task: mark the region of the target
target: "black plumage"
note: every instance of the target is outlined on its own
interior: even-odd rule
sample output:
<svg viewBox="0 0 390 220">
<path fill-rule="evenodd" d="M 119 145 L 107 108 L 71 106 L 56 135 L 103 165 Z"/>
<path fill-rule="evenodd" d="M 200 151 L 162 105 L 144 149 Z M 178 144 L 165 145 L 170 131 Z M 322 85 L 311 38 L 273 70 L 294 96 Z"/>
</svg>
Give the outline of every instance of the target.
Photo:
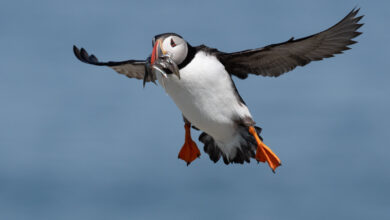
<svg viewBox="0 0 390 220">
<path fill-rule="evenodd" d="M 208 154 L 210 159 L 215 163 L 222 157 L 225 164 L 227 165 L 231 163 L 237 163 L 242 164 L 245 162 L 250 163 L 250 158 L 255 158 L 255 154 L 257 146 L 256 142 L 254 138 L 248 131 L 247 126 L 242 126 L 239 130 L 243 140 L 246 141 L 239 144 L 241 145 L 235 147 L 236 153 L 233 158 L 229 158 L 220 150 L 212 137 L 203 131 L 199 137 L 199 141 L 204 144 L 204 151 Z M 255 126 L 256 131 L 260 139 L 263 140 L 260 135 L 262 128 Z"/>
<path fill-rule="evenodd" d="M 363 24 L 359 23 L 363 16 L 357 16 L 359 9 L 353 9 L 348 15 L 335 25 L 328 29 L 319 33 L 307 37 L 296 39 L 292 38 L 285 42 L 266 46 L 262 48 L 246 50 L 232 53 L 221 52 L 209 49 L 210 52 L 214 53 L 225 67 L 228 72 L 242 79 L 246 78 L 248 74 L 252 74 L 277 77 L 284 73 L 292 70 L 298 66 L 303 66 L 312 61 L 323 60 L 321 59 L 332 57 L 336 54 L 339 54 L 346 50 L 350 49 L 348 46 L 357 42 L 352 39 L 360 35 L 362 33 L 357 31 Z"/>
</svg>

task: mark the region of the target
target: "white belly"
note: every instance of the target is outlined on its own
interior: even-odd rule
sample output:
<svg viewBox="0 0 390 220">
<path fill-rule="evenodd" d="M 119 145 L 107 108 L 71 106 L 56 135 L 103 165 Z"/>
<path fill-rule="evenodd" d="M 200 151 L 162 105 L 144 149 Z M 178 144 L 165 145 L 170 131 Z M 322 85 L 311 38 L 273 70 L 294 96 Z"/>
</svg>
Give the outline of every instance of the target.
<svg viewBox="0 0 390 220">
<path fill-rule="evenodd" d="M 229 75 L 222 64 L 215 57 L 200 51 L 187 66 L 180 71 L 181 79 L 174 75 L 169 73 L 168 78 L 162 78 L 158 76 L 159 83 L 165 88 L 165 90 L 174 101 L 185 117 L 195 126 L 213 137 L 215 141 L 225 144 L 234 138 L 237 128 L 234 120 L 237 120 L 244 117 L 251 117 L 249 110 L 244 104 L 241 104 L 235 93 L 230 76 Z"/>
</svg>

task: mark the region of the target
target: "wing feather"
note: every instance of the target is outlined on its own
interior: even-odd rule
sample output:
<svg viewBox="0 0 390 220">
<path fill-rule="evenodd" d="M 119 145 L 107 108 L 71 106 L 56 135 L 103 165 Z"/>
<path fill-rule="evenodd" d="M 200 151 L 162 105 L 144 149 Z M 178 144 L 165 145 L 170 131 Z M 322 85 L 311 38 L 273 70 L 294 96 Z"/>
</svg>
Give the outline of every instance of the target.
<svg viewBox="0 0 390 220">
<path fill-rule="evenodd" d="M 360 35 L 362 33 L 357 31 L 363 24 L 358 23 L 364 16 L 357 16 L 359 9 L 353 9 L 350 13 L 334 26 L 324 31 L 304 38 L 298 39 L 291 38 L 288 41 L 277 44 L 272 44 L 262 48 L 247 50 L 231 53 L 218 52 L 218 59 L 224 64 L 228 72 L 241 78 L 246 78 L 250 73 L 258 75 L 276 77 L 284 73 L 292 70 L 298 66 L 303 66 L 313 61 L 321 60 L 325 58 L 333 57 L 335 54 L 339 54 L 346 50 L 350 49 L 348 46 L 357 42 L 352 39 Z"/>
<path fill-rule="evenodd" d="M 99 66 L 107 66 L 119 73 L 125 75 L 130 78 L 133 78 L 145 80 L 146 82 L 150 82 L 150 77 L 145 77 L 146 67 L 147 69 L 147 64 L 145 60 L 131 60 L 116 62 L 111 61 L 107 62 L 99 62 L 98 60 L 93 54 L 89 55 L 84 48 L 79 49 L 75 46 L 73 46 L 73 50 L 76 57 L 81 61 L 85 63 L 86 63 Z"/>
</svg>

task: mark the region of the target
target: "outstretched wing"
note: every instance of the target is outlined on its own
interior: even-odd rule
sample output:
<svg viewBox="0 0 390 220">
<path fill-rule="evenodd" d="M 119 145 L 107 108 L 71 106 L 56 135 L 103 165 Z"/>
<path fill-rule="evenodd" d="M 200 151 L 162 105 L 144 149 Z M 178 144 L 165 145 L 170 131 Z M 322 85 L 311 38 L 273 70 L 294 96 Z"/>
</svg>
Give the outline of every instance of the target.
<svg viewBox="0 0 390 220">
<path fill-rule="evenodd" d="M 219 60 L 224 64 L 228 72 L 238 77 L 243 79 L 247 77 L 249 73 L 265 76 L 271 76 L 276 77 L 284 73 L 292 70 L 298 66 L 303 66 L 312 61 L 321 60 L 324 58 L 332 57 L 336 54 L 342 53 L 342 51 L 351 49 L 347 46 L 356 43 L 353 39 L 362 33 L 357 31 L 363 24 L 358 23 L 363 16 L 356 17 L 360 9 L 353 9 L 348 15 L 335 25 L 325 31 L 303 38 L 294 40 L 294 38 L 282 43 L 269 45 L 263 48 L 254 49 L 231 53 L 224 53 L 220 52 L 218 55 Z"/>
<path fill-rule="evenodd" d="M 116 62 L 111 61 L 107 62 L 99 62 L 98 60 L 93 54 L 89 55 L 84 48 L 79 49 L 75 46 L 73 46 L 73 50 L 75 55 L 80 61 L 90 64 L 100 66 L 107 66 L 113 69 L 117 72 L 121 74 L 123 74 L 130 78 L 142 79 L 146 81 L 147 82 L 151 81 L 149 77 L 145 77 L 145 74 L 148 75 L 148 69 L 147 71 L 148 66 L 146 60 L 131 60 Z"/>
</svg>

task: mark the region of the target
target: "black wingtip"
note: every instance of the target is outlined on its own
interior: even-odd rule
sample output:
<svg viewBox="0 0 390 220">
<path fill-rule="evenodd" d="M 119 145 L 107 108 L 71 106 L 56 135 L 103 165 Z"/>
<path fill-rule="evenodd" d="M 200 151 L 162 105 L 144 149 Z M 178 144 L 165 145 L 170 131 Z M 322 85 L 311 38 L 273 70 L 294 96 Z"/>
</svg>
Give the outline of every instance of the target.
<svg viewBox="0 0 390 220">
<path fill-rule="evenodd" d="M 350 13 L 351 16 L 354 17 L 355 21 L 355 23 L 358 23 L 364 16 L 365 15 L 361 15 L 357 17 L 355 17 L 359 14 L 360 8 L 360 7 L 355 6 L 355 7 Z"/>
<path fill-rule="evenodd" d="M 80 51 L 80 55 L 83 60 L 88 62 L 89 64 L 88 60 L 89 62 L 89 56 L 85 49 L 83 48 L 81 48 Z"/>
<path fill-rule="evenodd" d="M 75 56 L 82 62 L 95 65 L 104 65 L 104 63 L 99 63 L 98 59 L 93 54 L 89 55 L 87 51 L 83 48 L 79 49 L 77 46 L 73 45 L 73 51 Z"/>
<path fill-rule="evenodd" d="M 82 61 L 80 56 L 80 52 L 78 48 L 74 45 L 73 46 L 73 50 L 74 54 L 78 60 L 79 59 L 81 61 Z"/>
<path fill-rule="evenodd" d="M 351 11 L 349 14 L 351 15 L 352 13 L 354 17 L 360 10 L 360 7 L 356 5 Z"/>
</svg>

